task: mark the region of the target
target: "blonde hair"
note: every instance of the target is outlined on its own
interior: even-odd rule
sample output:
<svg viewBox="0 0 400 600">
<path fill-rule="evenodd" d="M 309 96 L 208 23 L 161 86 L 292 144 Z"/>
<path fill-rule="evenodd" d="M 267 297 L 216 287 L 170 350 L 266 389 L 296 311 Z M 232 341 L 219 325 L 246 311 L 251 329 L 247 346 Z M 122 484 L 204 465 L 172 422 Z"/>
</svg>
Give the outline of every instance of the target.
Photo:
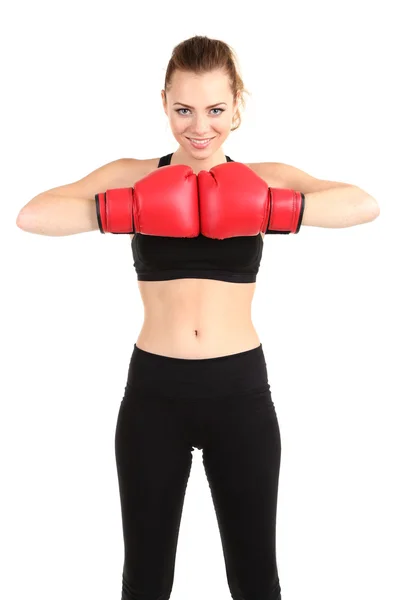
<svg viewBox="0 0 400 600">
<path fill-rule="evenodd" d="M 239 102 L 238 108 L 234 116 L 232 131 L 238 129 L 241 124 L 241 108 L 245 108 L 244 94 L 249 93 L 245 88 L 239 70 L 237 57 L 233 49 L 226 43 L 220 40 L 215 39 L 211 39 L 206 36 L 195 36 L 181 42 L 174 48 L 166 70 L 164 88 L 166 93 L 170 88 L 172 81 L 172 75 L 176 70 L 193 72 L 199 74 L 209 72 L 218 69 L 222 69 L 229 76 L 231 90 L 235 100 L 237 96 Z"/>
</svg>

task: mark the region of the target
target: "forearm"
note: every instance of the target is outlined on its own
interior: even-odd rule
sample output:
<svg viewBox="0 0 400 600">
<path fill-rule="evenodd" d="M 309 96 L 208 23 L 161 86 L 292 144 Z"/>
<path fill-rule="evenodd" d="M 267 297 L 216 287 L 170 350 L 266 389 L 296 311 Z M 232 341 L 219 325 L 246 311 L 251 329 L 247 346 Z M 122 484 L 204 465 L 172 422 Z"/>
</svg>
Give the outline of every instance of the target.
<svg viewBox="0 0 400 600">
<path fill-rule="evenodd" d="M 32 233 L 49 236 L 65 236 L 97 230 L 99 229 L 96 214 L 95 198 L 77 198 L 46 192 L 35 197 L 24 207 L 23 207 L 18 215 L 16 223 L 23 230 Z"/>
<path fill-rule="evenodd" d="M 302 225 L 331 228 L 345 228 L 369 222 L 375 219 L 379 214 L 379 207 L 375 199 L 357 186 L 347 185 L 339 186 L 321 191 L 305 194 L 305 206 L 303 216 Z"/>
</svg>

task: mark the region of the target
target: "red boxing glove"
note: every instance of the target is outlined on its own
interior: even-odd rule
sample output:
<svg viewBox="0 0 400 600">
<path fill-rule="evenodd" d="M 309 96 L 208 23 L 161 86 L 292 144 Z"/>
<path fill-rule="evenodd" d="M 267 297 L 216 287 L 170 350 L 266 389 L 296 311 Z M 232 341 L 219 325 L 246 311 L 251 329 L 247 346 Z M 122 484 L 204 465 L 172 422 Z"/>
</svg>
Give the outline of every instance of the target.
<svg viewBox="0 0 400 600">
<path fill-rule="evenodd" d="M 101 233 L 139 233 L 151 235 L 173 237 L 197 237 L 200 232 L 198 201 L 197 178 L 191 167 L 184 165 L 168 165 L 155 170 L 136 182 L 135 187 L 108 190 L 95 196 L 98 225 Z"/>
<path fill-rule="evenodd" d="M 200 229 L 202 234 L 207 237 L 221 239 L 232 237 L 257 235 L 261 233 L 298 233 L 304 212 L 304 195 L 293 190 L 269 188 L 268 184 L 251 169 L 242 163 L 234 162 L 228 162 L 216 166 L 209 171 L 200 171 L 198 176 L 200 211 Z"/>
</svg>

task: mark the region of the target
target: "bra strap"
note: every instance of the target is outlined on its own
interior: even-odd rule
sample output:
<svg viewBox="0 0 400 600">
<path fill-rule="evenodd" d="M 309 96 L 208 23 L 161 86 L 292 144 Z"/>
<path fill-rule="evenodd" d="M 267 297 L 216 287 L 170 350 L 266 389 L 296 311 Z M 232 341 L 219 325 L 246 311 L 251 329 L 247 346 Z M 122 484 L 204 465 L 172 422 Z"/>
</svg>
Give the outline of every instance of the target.
<svg viewBox="0 0 400 600">
<path fill-rule="evenodd" d="M 158 167 L 157 168 L 170 165 L 173 153 L 171 153 L 164 156 L 159 159 Z M 230 157 L 226 155 L 227 162 L 234 162 Z"/>
</svg>

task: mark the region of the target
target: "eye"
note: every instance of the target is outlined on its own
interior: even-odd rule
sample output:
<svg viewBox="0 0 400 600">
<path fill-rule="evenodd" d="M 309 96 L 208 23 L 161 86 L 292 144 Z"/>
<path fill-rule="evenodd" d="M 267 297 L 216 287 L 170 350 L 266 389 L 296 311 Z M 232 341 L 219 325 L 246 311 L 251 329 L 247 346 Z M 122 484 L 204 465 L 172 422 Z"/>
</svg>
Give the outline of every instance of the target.
<svg viewBox="0 0 400 600">
<path fill-rule="evenodd" d="M 190 110 L 186 108 L 182 108 L 180 109 L 176 109 L 176 111 L 177 113 L 182 115 L 182 116 L 186 116 L 186 112 L 185 114 L 182 114 L 181 110 L 182 111 L 188 111 Z M 218 115 L 215 115 L 215 112 L 214 115 L 214 116 L 218 116 L 220 114 L 225 111 L 225 109 L 219 108 L 213 108 L 212 111 L 219 111 Z"/>
</svg>

